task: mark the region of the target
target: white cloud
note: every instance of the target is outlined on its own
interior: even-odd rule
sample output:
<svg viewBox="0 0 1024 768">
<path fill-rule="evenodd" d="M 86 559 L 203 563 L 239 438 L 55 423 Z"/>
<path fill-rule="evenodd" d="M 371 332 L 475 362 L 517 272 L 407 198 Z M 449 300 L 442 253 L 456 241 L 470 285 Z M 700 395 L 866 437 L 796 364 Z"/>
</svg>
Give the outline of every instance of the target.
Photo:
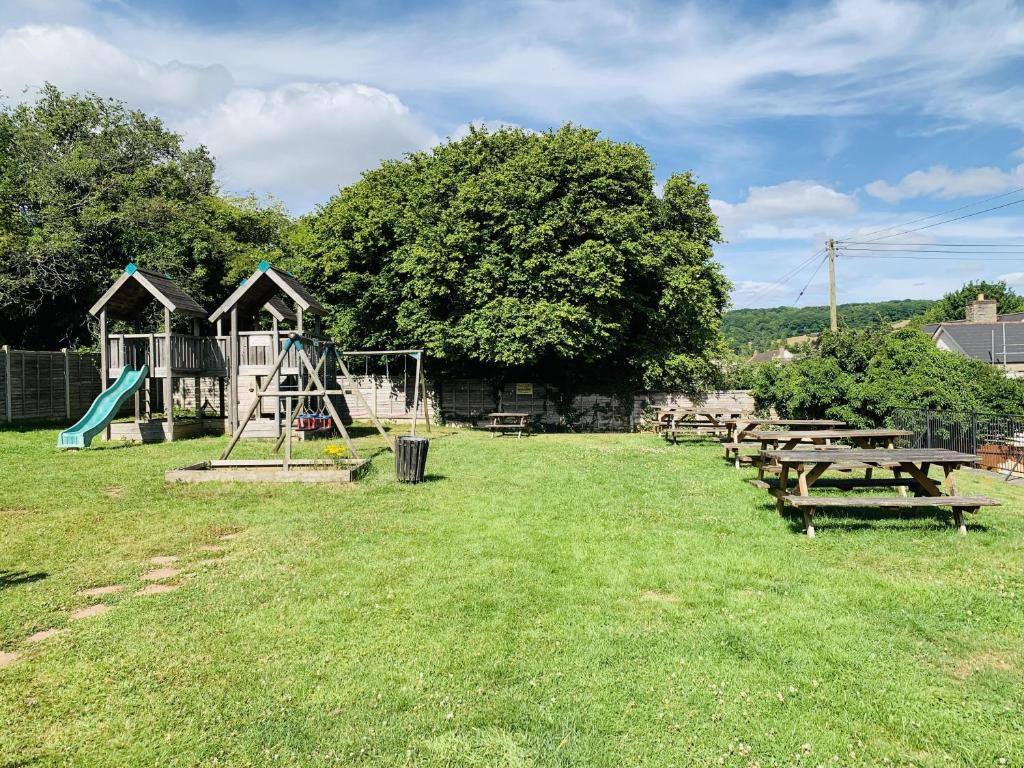
<svg viewBox="0 0 1024 768">
<path fill-rule="evenodd" d="M 128 55 L 113 45 L 79 27 L 31 25 L 8 30 L 0 34 L 0 92 L 17 97 L 25 88 L 37 88 L 48 81 L 68 91 L 95 90 L 103 95 L 121 98 L 136 106 L 148 108 L 193 109 L 210 103 L 222 97 L 232 85 L 231 75 L 220 65 L 199 66 L 183 64 L 174 60 L 161 64 Z"/>
<path fill-rule="evenodd" d="M 731 296 L 734 308 L 744 307 L 748 304 L 755 304 L 759 306 L 771 306 L 784 298 L 792 300 L 790 287 L 784 284 L 773 283 L 749 280 L 734 280 Z"/>
<path fill-rule="evenodd" d="M 935 166 L 928 169 L 915 171 L 906 175 L 893 185 L 879 179 L 864 186 L 866 192 L 889 203 L 898 203 L 906 199 L 921 197 L 933 197 L 945 199 L 997 194 L 1024 186 L 1024 163 L 1008 171 L 993 167 L 980 167 L 968 168 L 961 171 L 953 171 L 943 166 Z"/>
<path fill-rule="evenodd" d="M 802 239 L 808 236 L 808 226 L 821 227 L 828 223 L 850 218 L 857 213 L 857 203 L 854 197 L 813 181 L 792 180 L 774 186 L 750 187 L 746 200 L 734 204 L 719 200 L 712 200 L 712 207 L 718 217 L 726 238 L 731 241 L 746 239 L 788 238 L 794 235 Z"/>
<path fill-rule="evenodd" d="M 293 83 L 269 90 L 236 89 L 221 103 L 184 122 L 180 127 L 191 140 L 206 144 L 217 159 L 222 183 L 231 191 L 272 191 L 302 211 L 316 201 L 322 201 L 340 186 L 355 182 L 363 170 L 376 166 L 381 160 L 398 157 L 403 153 L 427 148 L 437 142 L 437 137 L 394 95 L 365 85 Z"/>
<path fill-rule="evenodd" d="M 1011 272 L 999 276 L 998 279 L 1011 285 L 1020 286 L 1024 286 L 1024 272 Z"/>
</svg>

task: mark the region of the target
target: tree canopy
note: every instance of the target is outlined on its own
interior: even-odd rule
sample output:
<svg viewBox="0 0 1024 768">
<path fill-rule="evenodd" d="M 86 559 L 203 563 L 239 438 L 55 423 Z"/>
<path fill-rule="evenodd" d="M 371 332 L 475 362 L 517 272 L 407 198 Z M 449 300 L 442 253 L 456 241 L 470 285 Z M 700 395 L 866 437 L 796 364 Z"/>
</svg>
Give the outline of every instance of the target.
<svg viewBox="0 0 1024 768">
<path fill-rule="evenodd" d="M 581 379 L 607 374 L 636 383 L 660 383 L 697 390 L 714 380 L 714 357 L 721 349 L 720 320 L 729 287 L 711 250 L 721 237 L 706 187 L 687 172 L 669 178 L 660 199 L 654 194 L 653 165 L 642 147 L 599 138 L 596 131 L 568 125 L 554 132 L 472 129 L 467 137 L 375 168 L 300 223 L 295 238 L 303 276 L 331 306 L 330 329 L 343 344 L 358 347 L 422 347 L 449 371 L 506 372 L 527 370 L 563 382 L 569 369 Z"/>
<path fill-rule="evenodd" d="M 34 103 L 0 106 L 0 336 L 7 342 L 41 349 L 89 342 L 86 311 L 128 261 L 169 273 L 202 303 L 212 303 L 241 270 L 278 251 L 289 222 L 282 209 L 261 207 L 251 200 L 225 200 L 216 197 L 213 161 L 204 148 L 183 149 L 181 137 L 165 128 L 160 120 L 98 95 L 68 96 L 47 85 Z"/>
<path fill-rule="evenodd" d="M 924 314 L 924 321 L 930 323 L 964 320 L 967 304 L 975 300 L 980 293 L 988 299 L 995 299 L 997 303 L 997 314 L 1024 312 L 1024 298 L 1019 295 L 1003 281 L 990 282 L 984 281 L 973 281 L 967 283 L 959 289 L 946 294 L 927 309 Z"/>
<path fill-rule="evenodd" d="M 729 311 L 724 314 L 723 329 L 727 339 L 734 349 L 750 352 L 777 348 L 785 339 L 796 336 L 817 334 L 829 328 L 830 318 L 828 306 L 813 306 L 801 307 L 782 306 L 771 308 L 755 308 Z M 840 304 L 837 308 L 841 326 L 856 329 L 870 328 L 916 317 L 929 308 L 934 302 L 930 300 L 902 300 Z"/>
<path fill-rule="evenodd" d="M 787 365 L 769 364 L 760 366 L 753 390 L 759 408 L 774 408 L 782 417 L 842 419 L 853 425 L 868 426 L 885 424 L 899 409 L 913 408 L 956 411 L 985 410 L 1014 413 L 1024 412 L 1024 383 L 1006 377 L 995 367 L 962 355 L 940 350 L 928 336 L 913 328 L 894 330 L 883 329 L 826 331 L 807 355 Z"/>
</svg>

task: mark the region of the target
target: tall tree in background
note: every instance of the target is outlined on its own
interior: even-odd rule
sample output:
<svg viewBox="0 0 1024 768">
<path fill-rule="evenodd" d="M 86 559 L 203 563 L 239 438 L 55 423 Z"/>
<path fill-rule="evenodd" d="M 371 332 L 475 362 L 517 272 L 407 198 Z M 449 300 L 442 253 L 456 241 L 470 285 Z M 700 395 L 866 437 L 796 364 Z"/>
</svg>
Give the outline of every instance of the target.
<svg viewBox="0 0 1024 768">
<path fill-rule="evenodd" d="M 720 324 L 729 286 L 713 256 L 712 247 L 721 237 L 709 204 L 708 189 L 687 173 L 669 178 L 662 198 L 655 197 L 651 160 L 639 146 L 598 139 L 598 132 L 569 125 L 543 135 L 514 128 L 492 132 L 474 128 L 466 138 L 380 166 L 300 223 L 295 244 L 304 261 L 303 276 L 332 307 L 331 330 L 342 344 L 358 347 L 420 347 L 449 371 L 535 375 L 571 387 L 573 378 L 593 384 L 601 376 L 634 384 L 675 386 L 697 392 L 714 382 L 714 358 L 721 350 Z"/>
<path fill-rule="evenodd" d="M 0 107 L 0 336 L 6 342 L 33 348 L 52 348 L 90 342 L 86 311 L 126 263 L 133 262 L 170 274 L 203 304 L 219 299 L 241 264 L 255 263 L 266 253 L 273 256 L 289 220 L 278 208 L 262 209 L 251 200 L 233 201 L 215 198 L 214 163 L 204 148 L 183 149 L 181 137 L 167 130 L 160 120 L 99 96 L 67 96 L 47 85 L 34 103 Z"/>
<path fill-rule="evenodd" d="M 964 320 L 967 304 L 975 300 L 980 293 L 988 299 L 995 299 L 997 303 L 997 313 L 1006 314 L 1024 311 L 1024 298 L 1019 295 L 1003 281 L 992 282 L 980 281 L 967 282 L 959 289 L 946 294 L 927 309 L 923 315 L 927 323 Z"/>
</svg>

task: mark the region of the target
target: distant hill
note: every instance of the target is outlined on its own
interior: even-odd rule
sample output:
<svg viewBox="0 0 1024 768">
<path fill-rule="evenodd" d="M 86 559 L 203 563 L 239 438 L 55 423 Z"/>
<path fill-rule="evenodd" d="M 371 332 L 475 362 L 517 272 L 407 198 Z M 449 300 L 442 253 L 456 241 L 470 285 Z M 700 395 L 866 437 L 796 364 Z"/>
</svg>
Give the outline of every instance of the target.
<svg viewBox="0 0 1024 768">
<path fill-rule="evenodd" d="M 827 306 L 785 307 L 734 310 L 724 314 L 724 332 L 731 345 L 738 351 L 758 351 L 768 349 L 789 337 L 818 333 L 829 327 L 829 310 Z M 881 322 L 894 322 L 907 319 L 922 313 L 934 302 L 930 300 L 908 300 L 841 304 L 837 307 L 840 323 L 853 328 L 871 327 Z"/>
</svg>

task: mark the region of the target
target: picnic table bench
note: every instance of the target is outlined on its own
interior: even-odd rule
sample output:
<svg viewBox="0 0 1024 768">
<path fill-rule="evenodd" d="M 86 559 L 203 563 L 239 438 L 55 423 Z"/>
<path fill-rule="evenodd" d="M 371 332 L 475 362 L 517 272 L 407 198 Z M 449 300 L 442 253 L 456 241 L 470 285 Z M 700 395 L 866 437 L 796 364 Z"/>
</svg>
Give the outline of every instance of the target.
<svg viewBox="0 0 1024 768">
<path fill-rule="evenodd" d="M 742 456 L 738 453 L 742 443 L 758 442 L 753 434 L 765 426 L 773 426 L 788 427 L 792 430 L 801 429 L 810 429 L 833 427 L 843 427 L 847 424 L 841 420 L 819 419 L 788 419 L 762 418 L 751 416 L 744 416 L 739 418 L 727 420 L 725 424 L 727 431 L 723 444 L 726 460 L 733 460 L 735 468 L 739 468 L 742 463 L 751 461 L 752 457 Z"/>
<path fill-rule="evenodd" d="M 981 506 L 998 506 L 1001 502 L 982 496 L 957 496 L 954 474 L 961 466 L 975 464 L 979 459 L 976 455 L 940 449 L 845 448 L 821 450 L 770 450 L 767 455 L 781 466 L 778 482 L 769 484 L 769 491 L 776 499 L 778 513 L 782 515 L 787 504 L 801 510 L 807 535 L 814 538 L 814 513 L 819 508 L 890 508 L 949 507 L 952 511 L 955 524 L 961 534 L 967 533 L 963 512 L 976 513 Z M 905 473 L 909 477 L 875 478 L 822 479 L 822 475 L 831 468 L 843 462 L 854 462 L 876 467 L 894 467 L 894 473 Z M 854 489 L 862 487 L 893 487 L 914 490 L 914 496 L 811 496 L 810 489 L 816 486 L 822 488 Z M 944 488 L 928 474 L 932 466 L 942 467 Z M 795 489 L 790 484 L 790 473 L 796 473 Z"/>
<path fill-rule="evenodd" d="M 766 471 L 778 471 L 778 465 L 773 465 L 766 461 L 766 456 L 773 450 L 792 450 L 803 444 L 810 444 L 821 450 L 832 448 L 832 441 L 841 440 L 848 441 L 860 449 L 895 448 L 895 441 L 900 438 L 913 436 L 911 431 L 887 428 L 854 429 L 842 428 L 784 431 L 756 430 L 749 433 L 749 439 L 760 442 L 760 454 L 753 460 L 758 467 L 758 479 L 763 479 Z M 841 469 L 859 468 L 864 462 L 852 462 Z M 871 465 L 863 467 L 867 470 L 867 477 L 871 477 Z"/>
<path fill-rule="evenodd" d="M 514 412 L 496 412 L 487 414 L 490 421 L 484 428 L 490 431 L 492 436 L 515 433 L 518 439 L 525 433 L 529 435 L 529 424 L 530 414 Z"/>
<path fill-rule="evenodd" d="M 680 432 L 707 430 L 717 435 L 726 429 L 726 423 L 743 415 L 740 411 L 732 410 L 685 409 L 679 408 L 665 411 L 659 418 L 661 434 L 673 443 L 677 442 L 677 436 Z"/>
</svg>

